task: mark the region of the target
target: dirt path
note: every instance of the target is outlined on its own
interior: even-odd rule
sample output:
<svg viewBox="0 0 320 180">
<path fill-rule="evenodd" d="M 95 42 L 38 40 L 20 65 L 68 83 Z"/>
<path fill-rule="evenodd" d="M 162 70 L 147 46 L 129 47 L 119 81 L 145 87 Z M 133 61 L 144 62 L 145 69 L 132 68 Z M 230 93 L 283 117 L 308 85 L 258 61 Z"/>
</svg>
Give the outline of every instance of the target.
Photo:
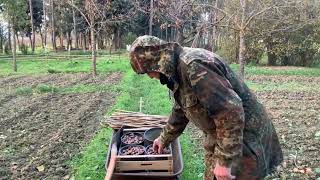
<svg viewBox="0 0 320 180">
<path fill-rule="evenodd" d="M 317 176 L 315 172 L 315 168 L 320 168 L 320 158 L 319 154 L 320 144 L 320 140 L 315 140 L 315 135 L 320 129 L 320 89 L 315 91 L 305 91 L 295 92 L 288 89 L 288 91 L 268 91 L 256 92 L 258 99 L 264 104 L 272 118 L 280 139 L 284 156 L 284 162 L 282 167 L 280 167 L 276 173 L 267 179 L 272 179 L 281 177 L 283 179 L 290 179 L 294 180 L 299 179 L 316 179 Z M 320 77 L 284 76 L 252 76 L 247 79 L 256 83 L 281 83 L 294 82 L 308 86 L 319 86 L 320 82 Z M 189 130 L 198 143 L 202 139 L 202 135 L 194 126 L 190 126 Z M 309 169 L 313 173 L 308 173 Z"/>
<path fill-rule="evenodd" d="M 68 161 L 83 148 L 86 142 L 88 142 L 99 128 L 99 122 L 107 108 L 112 105 L 115 99 L 115 94 L 104 92 L 97 92 L 93 93 L 67 94 L 34 94 L 30 95 L 0 94 L 0 138 L 1 142 L 0 147 L 0 179 L 62 179 L 70 174 L 70 167 Z M 87 74 L 48 75 L 44 76 L 29 77 L 23 76 L 19 78 L 5 78 L 0 80 L 2 87 L 8 87 L 15 88 L 27 86 L 35 86 L 41 83 L 52 83 L 59 87 L 66 87 L 78 84 L 113 84 L 119 81 L 121 77 L 119 73 L 115 73 L 94 78 Z"/>
</svg>

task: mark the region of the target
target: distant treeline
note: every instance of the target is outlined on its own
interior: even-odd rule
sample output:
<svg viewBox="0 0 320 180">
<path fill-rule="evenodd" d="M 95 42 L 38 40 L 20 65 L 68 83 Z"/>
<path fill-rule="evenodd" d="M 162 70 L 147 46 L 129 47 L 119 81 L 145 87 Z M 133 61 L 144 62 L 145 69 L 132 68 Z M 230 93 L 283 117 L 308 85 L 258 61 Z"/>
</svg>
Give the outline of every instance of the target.
<svg viewBox="0 0 320 180">
<path fill-rule="evenodd" d="M 319 63 L 320 55 L 320 1 L 308 0 L 200 0 L 96 0 L 0 0 L 0 9 L 3 21 L 0 25 L 0 50 L 4 53 L 13 53 L 13 42 L 22 53 L 34 52 L 37 45 L 54 51 L 78 49 L 91 50 L 93 59 L 96 49 L 106 49 L 111 51 L 123 48 L 138 36 L 146 34 L 157 36 L 168 41 L 176 41 L 185 46 L 206 48 L 221 55 L 231 62 L 239 62 L 242 68 L 244 64 L 249 63 L 255 64 L 312 66 Z"/>
</svg>

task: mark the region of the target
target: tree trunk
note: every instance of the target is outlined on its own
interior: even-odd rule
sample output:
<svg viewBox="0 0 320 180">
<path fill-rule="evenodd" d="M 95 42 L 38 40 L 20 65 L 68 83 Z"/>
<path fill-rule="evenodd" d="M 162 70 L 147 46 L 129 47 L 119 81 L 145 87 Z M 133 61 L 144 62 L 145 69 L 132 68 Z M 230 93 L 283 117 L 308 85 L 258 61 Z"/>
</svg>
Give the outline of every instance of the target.
<svg viewBox="0 0 320 180">
<path fill-rule="evenodd" d="M 112 52 L 112 48 L 113 42 L 112 36 L 110 40 L 109 38 L 109 53 L 111 56 Z"/>
<path fill-rule="evenodd" d="M 16 36 L 15 38 L 16 34 L 15 29 L 12 27 L 11 26 L 12 30 L 12 37 L 13 41 L 12 41 L 13 43 L 12 48 L 13 62 L 13 68 L 14 72 L 17 72 L 17 68 L 16 55 Z"/>
<path fill-rule="evenodd" d="M 83 47 L 82 34 L 83 33 L 79 33 L 79 45 L 82 50 Z"/>
<path fill-rule="evenodd" d="M 170 28 L 170 41 L 175 41 L 175 28 L 171 27 Z"/>
<path fill-rule="evenodd" d="M 83 51 L 86 51 L 87 47 L 87 36 L 84 32 L 83 37 Z"/>
<path fill-rule="evenodd" d="M 152 32 L 153 18 L 154 14 L 153 5 L 153 3 L 154 5 L 153 0 L 150 0 L 150 10 L 149 25 L 149 35 L 152 36 Z"/>
<path fill-rule="evenodd" d="M 60 47 L 63 48 L 64 48 L 63 35 L 61 34 L 62 32 L 60 28 L 60 37 L 59 35 L 60 43 Z"/>
<path fill-rule="evenodd" d="M 268 66 L 275 66 L 276 64 L 276 56 L 272 51 L 272 46 L 271 42 L 267 42 L 267 54 L 268 58 L 267 63 Z"/>
<path fill-rule="evenodd" d="M 40 28 L 40 35 L 41 41 L 42 49 L 44 49 L 44 38 L 43 33 Z"/>
<path fill-rule="evenodd" d="M 118 36 L 117 39 L 117 43 L 118 49 L 121 49 L 121 35 L 120 28 L 118 28 L 117 35 Z"/>
<path fill-rule="evenodd" d="M 218 29 L 217 25 L 213 25 L 212 34 L 212 51 L 214 52 L 218 49 L 217 45 L 218 33 Z M 213 8 L 212 13 L 212 19 L 213 23 L 216 23 L 218 20 L 218 10 L 217 10 L 219 6 L 218 3 L 219 0 L 217 0 L 213 1 L 214 4 L 212 5 L 216 8 Z"/>
<path fill-rule="evenodd" d="M 3 46 L 3 32 L 1 26 L 0 29 L 0 47 L 1 53 L 3 49 L 2 50 Z"/>
<path fill-rule="evenodd" d="M 179 44 L 183 45 L 184 38 L 183 33 L 183 27 L 179 27 L 181 28 L 177 28 L 176 31 L 176 40 Z"/>
<path fill-rule="evenodd" d="M 54 3 L 53 1 L 55 0 L 51 0 L 51 22 L 52 38 L 52 46 L 55 52 L 57 52 L 56 42 L 55 31 L 55 27 L 54 12 Z"/>
<path fill-rule="evenodd" d="M 64 49 L 65 49 L 64 46 L 64 36 L 62 27 L 63 23 L 62 18 L 60 18 L 59 31 L 60 46 L 61 50 Z M 59 2 L 58 9 L 60 12 L 62 10 L 61 5 Z"/>
<path fill-rule="evenodd" d="M 30 46 L 32 46 L 32 36 L 31 35 L 27 36 L 29 37 Z"/>
<path fill-rule="evenodd" d="M 43 22 L 43 28 L 44 26 L 43 35 L 43 46 L 46 51 L 47 43 L 47 21 L 46 19 L 47 15 L 46 4 L 46 0 L 43 0 L 43 17 L 44 15 Z"/>
<path fill-rule="evenodd" d="M 25 35 L 21 34 L 21 44 L 24 45 L 24 36 Z"/>
<path fill-rule="evenodd" d="M 91 37 L 91 32 L 88 32 L 90 33 L 86 35 L 86 49 L 91 50 L 89 51 L 93 50 L 91 48 L 91 40 L 90 35 Z"/>
<path fill-rule="evenodd" d="M 12 44 L 11 39 L 11 25 L 9 22 L 8 27 L 8 45 L 10 50 L 12 50 L 12 45 L 11 42 Z"/>
<path fill-rule="evenodd" d="M 31 26 L 32 32 L 32 40 L 31 44 L 32 48 L 32 53 L 34 53 L 35 49 L 35 31 L 34 24 L 33 15 L 33 11 L 32 0 L 29 0 L 29 5 L 30 11 L 29 9 L 30 13 Z"/>
<path fill-rule="evenodd" d="M 97 75 L 96 68 L 96 53 L 95 36 L 94 27 L 92 24 L 90 28 L 91 34 L 91 43 L 92 57 L 92 61 L 93 75 L 95 76 Z M 93 25 L 93 20 L 91 22 Z"/>
<path fill-rule="evenodd" d="M 243 30 L 240 30 L 239 35 L 239 42 L 240 40 L 239 47 L 239 62 L 240 66 L 239 71 L 239 77 L 243 79 L 244 79 L 244 75 L 245 59 L 245 54 L 246 50 L 245 41 L 245 34 Z"/>
<path fill-rule="evenodd" d="M 73 18 L 73 33 L 75 41 L 74 40 L 75 44 L 75 48 L 78 49 L 79 47 L 78 41 L 78 37 L 76 25 L 76 16 L 75 9 L 73 6 L 72 10 Z M 74 0 L 72 0 L 72 4 L 74 4 Z"/>
<path fill-rule="evenodd" d="M 69 32 L 67 32 L 67 50 L 70 51 L 71 50 L 70 37 L 71 39 Z"/>
<path fill-rule="evenodd" d="M 18 34 L 19 33 L 15 32 L 16 34 L 15 35 L 18 45 L 18 50 L 22 50 L 20 48 L 21 46 Z"/>
<path fill-rule="evenodd" d="M 166 41 L 168 41 L 168 26 L 166 25 L 165 35 L 166 33 L 165 37 L 166 35 Z"/>
<path fill-rule="evenodd" d="M 114 47 L 114 51 L 117 51 L 118 47 L 118 29 L 115 29 L 114 32 L 113 40 L 113 44 L 112 44 Z"/>
<path fill-rule="evenodd" d="M 268 66 L 275 66 L 276 64 L 276 57 L 273 53 L 268 51 L 267 53 L 268 59 L 268 63 L 267 61 Z"/>
<path fill-rule="evenodd" d="M 69 33 L 69 50 L 71 50 L 73 48 L 72 43 L 73 45 L 72 40 L 72 32 L 71 31 L 67 33 Z"/>
</svg>

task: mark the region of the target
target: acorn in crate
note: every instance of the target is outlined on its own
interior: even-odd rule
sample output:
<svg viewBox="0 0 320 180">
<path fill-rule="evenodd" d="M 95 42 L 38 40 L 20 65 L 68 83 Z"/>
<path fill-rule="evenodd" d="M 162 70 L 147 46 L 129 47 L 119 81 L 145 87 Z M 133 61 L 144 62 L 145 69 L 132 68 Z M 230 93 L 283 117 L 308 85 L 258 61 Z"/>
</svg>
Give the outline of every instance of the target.
<svg viewBox="0 0 320 180">
<path fill-rule="evenodd" d="M 154 150 L 152 146 L 153 145 L 149 145 L 146 149 L 146 154 L 151 155 L 159 155 L 159 153 L 155 151 Z M 169 148 L 170 147 L 166 147 L 165 149 L 164 147 L 162 154 L 170 154 L 171 152 Z"/>
<path fill-rule="evenodd" d="M 123 147 L 120 150 L 120 155 L 143 155 L 145 152 L 145 150 L 144 146 L 138 145 L 127 145 Z"/>
<path fill-rule="evenodd" d="M 143 142 L 143 138 L 142 134 L 138 133 L 131 132 L 129 133 L 124 134 L 121 138 L 122 143 L 129 145 L 132 144 L 141 144 Z"/>
</svg>

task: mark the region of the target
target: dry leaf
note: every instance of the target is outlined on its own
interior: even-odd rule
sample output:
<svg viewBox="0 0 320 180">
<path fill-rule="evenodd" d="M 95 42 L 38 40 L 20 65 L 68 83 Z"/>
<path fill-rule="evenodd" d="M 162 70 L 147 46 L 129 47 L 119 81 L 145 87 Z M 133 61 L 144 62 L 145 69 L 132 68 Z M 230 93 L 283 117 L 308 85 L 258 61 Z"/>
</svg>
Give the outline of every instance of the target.
<svg viewBox="0 0 320 180">
<path fill-rule="evenodd" d="M 305 168 L 305 172 L 306 174 L 310 174 L 313 173 L 311 169 L 312 168 Z"/>
<path fill-rule="evenodd" d="M 39 166 L 38 165 L 37 169 L 39 172 L 43 172 L 45 168 L 45 166 L 43 165 Z"/>
<path fill-rule="evenodd" d="M 309 174 L 313 173 L 311 169 L 312 168 L 305 168 L 301 169 L 295 168 L 294 167 L 293 172 L 298 173 L 305 174 Z"/>
</svg>

